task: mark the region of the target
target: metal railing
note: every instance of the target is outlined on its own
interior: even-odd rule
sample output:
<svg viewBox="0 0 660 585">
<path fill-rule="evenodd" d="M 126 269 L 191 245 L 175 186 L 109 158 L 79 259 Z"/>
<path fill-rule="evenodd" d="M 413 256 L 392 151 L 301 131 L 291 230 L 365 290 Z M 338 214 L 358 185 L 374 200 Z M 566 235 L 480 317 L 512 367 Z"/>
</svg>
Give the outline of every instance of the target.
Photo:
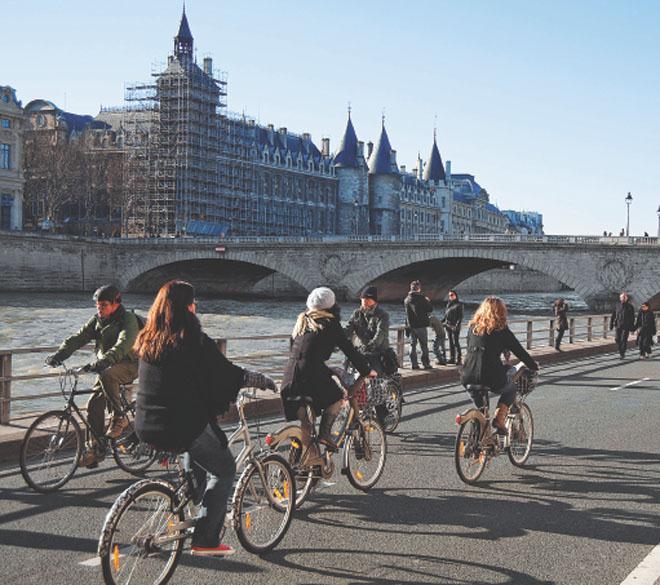
<svg viewBox="0 0 660 585">
<path fill-rule="evenodd" d="M 60 392 L 48 391 L 48 380 L 59 376 L 56 372 L 43 371 L 43 359 L 46 354 L 54 352 L 58 347 L 43 347 L 0 349 L 0 424 L 8 424 L 12 419 L 12 404 L 45 399 L 61 396 Z M 276 378 L 280 377 L 288 357 L 289 335 L 264 335 L 236 337 L 216 340 L 222 351 L 234 361 L 244 366 L 260 370 Z M 524 347 L 531 349 L 554 346 L 556 333 L 554 318 L 534 318 L 521 320 L 511 319 L 509 326 Z M 563 343 L 569 345 L 609 338 L 609 315 L 579 315 L 569 318 L 569 327 L 564 336 Z M 403 325 L 390 328 L 390 343 L 396 350 L 401 365 L 406 366 L 409 343 Z M 30 410 L 17 409 L 19 416 L 29 416 Z M 24 388 L 29 384 L 29 391 L 13 393 L 13 388 Z M 464 325 L 461 335 L 463 348 L 467 329 Z M 336 353 L 332 359 L 338 363 L 342 360 Z M 428 347 L 432 352 L 432 338 Z M 660 315 L 656 318 L 660 326 Z"/>
</svg>

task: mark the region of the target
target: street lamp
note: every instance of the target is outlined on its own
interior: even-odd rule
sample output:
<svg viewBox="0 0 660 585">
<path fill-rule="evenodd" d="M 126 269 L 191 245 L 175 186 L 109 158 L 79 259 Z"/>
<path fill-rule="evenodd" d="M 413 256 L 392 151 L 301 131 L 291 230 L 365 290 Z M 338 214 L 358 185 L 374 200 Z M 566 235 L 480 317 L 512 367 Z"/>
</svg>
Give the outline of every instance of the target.
<svg viewBox="0 0 660 585">
<path fill-rule="evenodd" d="M 626 237 L 630 236 L 629 235 L 630 206 L 632 202 L 633 198 L 630 192 L 629 191 L 625 199 L 625 200 L 627 207 L 627 214 L 626 233 Z"/>
<path fill-rule="evenodd" d="M 658 220 L 658 232 L 657 237 L 660 238 L 660 206 L 659 204 L 657 212 Z"/>
</svg>

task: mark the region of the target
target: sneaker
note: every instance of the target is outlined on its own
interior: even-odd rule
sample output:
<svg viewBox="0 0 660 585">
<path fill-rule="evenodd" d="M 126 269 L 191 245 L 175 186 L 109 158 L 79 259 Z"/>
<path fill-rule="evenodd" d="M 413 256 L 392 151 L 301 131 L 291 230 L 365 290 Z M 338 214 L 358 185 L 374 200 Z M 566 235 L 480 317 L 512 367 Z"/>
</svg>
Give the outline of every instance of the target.
<svg viewBox="0 0 660 585">
<path fill-rule="evenodd" d="M 435 362 L 436 365 L 446 365 L 446 361 L 438 359 L 436 359 Z"/>
<path fill-rule="evenodd" d="M 121 436 L 124 431 L 129 425 L 129 421 L 123 416 L 119 417 L 113 417 L 109 428 L 106 433 L 106 437 L 112 439 L 116 439 Z"/>
<path fill-rule="evenodd" d="M 433 369 L 433 366 L 430 364 L 425 364 L 423 367 L 424 370 L 428 370 Z"/>
<path fill-rule="evenodd" d="M 235 549 L 228 545 L 224 544 L 220 544 L 215 547 L 205 547 L 194 545 L 191 548 L 191 554 L 197 556 L 228 556 L 232 555 L 236 552 Z"/>
<path fill-rule="evenodd" d="M 412 365 L 411 368 L 413 370 L 418 370 L 420 369 L 418 365 Z"/>
<path fill-rule="evenodd" d="M 79 465 L 85 467 L 89 469 L 93 469 L 97 467 L 100 462 L 104 460 L 105 454 L 101 452 L 94 448 L 87 448 L 81 455 L 79 462 Z"/>
</svg>

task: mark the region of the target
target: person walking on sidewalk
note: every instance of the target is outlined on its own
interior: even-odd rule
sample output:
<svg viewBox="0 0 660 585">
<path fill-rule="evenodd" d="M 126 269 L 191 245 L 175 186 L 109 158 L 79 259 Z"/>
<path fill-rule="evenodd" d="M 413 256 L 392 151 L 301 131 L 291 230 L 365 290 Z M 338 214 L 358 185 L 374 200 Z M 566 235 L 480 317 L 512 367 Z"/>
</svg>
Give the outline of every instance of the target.
<svg viewBox="0 0 660 585">
<path fill-rule="evenodd" d="M 568 313 L 568 305 L 563 298 L 559 298 L 554 302 L 553 309 L 554 307 L 555 323 L 557 334 L 555 341 L 555 349 L 561 352 L 560 346 L 565 332 L 569 327 L 567 315 Z"/>
<path fill-rule="evenodd" d="M 409 355 L 412 369 L 419 369 L 417 353 L 417 345 L 419 342 L 421 353 L 421 359 L 424 369 L 432 369 L 430 362 L 428 346 L 428 338 L 429 314 L 432 312 L 433 308 L 429 299 L 421 293 L 421 284 L 419 280 L 415 280 L 410 285 L 410 291 L 404 301 L 404 306 L 406 314 L 406 330 L 410 337 L 411 343 L 411 347 Z"/>
<path fill-rule="evenodd" d="M 610 320 L 610 330 L 615 329 L 615 340 L 621 359 L 624 359 L 627 348 L 629 333 L 635 329 L 635 313 L 633 305 L 629 301 L 629 296 L 625 291 L 620 294 L 620 301 L 613 309 Z"/>
<path fill-rule="evenodd" d="M 129 424 L 121 412 L 120 397 L 120 385 L 130 384 L 137 378 L 138 372 L 137 358 L 132 348 L 139 331 L 139 323 L 134 313 L 127 310 L 122 306 L 120 289 L 113 285 L 105 285 L 94 291 L 93 300 L 96 305 L 96 314 L 86 322 L 78 332 L 64 340 L 57 351 L 46 358 L 46 364 L 55 368 L 67 359 L 76 351 L 94 340 L 95 346 L 95 359 L 85 366 L 85 370 L 98 374 L 93 388 L 93 392 L 87 404 L 88 420 L 91 427 L 98 436 L 102 436 L 104 431 L 106 407 L 113 414 L 106 436 L 111 439 L 119 437 Z M 90 468 L 96 467 L 105 456 L 105 449 L 97 444 L 92 433 L 88 431 L 86 439 L 86 450 L 81 454 L 80 465 Z"/>
<path fill-rule="evenodd" d="M 462 362 L 462 358 L 460 342 L 460 331 L 463 318 L 463 305 L 459 300 L 456 291 L 450 290 L 448 294 L 448 301 L 445 312 L 445 316 L 443 321 L 447 331 L 449 339 L 450 355 L 450 360 L 446 363 L 460 365 Z"/>
<path fill-rule="evenodd" d="M 447 361 L 446 356 L 446 338 L 445 327 L 443 324 L 442 320 L 432 313 L 429 317 L 429 323 L 435 334 L 433 342 L 433 350 L 436 357 L 435 363 L 438 365 L 446 365 Z"/>
<path fill-rule="evenodd" d="M 637 332 L 637 342 L 640 354 L 640 358 L 645 359 L 651 357 L 651 348 L 653 344 L 653 337 L 657 332 L 654 312 L 651 310 L 648 302 L 643 302 L 636 318 L 635 329 Z"/>
</svg>

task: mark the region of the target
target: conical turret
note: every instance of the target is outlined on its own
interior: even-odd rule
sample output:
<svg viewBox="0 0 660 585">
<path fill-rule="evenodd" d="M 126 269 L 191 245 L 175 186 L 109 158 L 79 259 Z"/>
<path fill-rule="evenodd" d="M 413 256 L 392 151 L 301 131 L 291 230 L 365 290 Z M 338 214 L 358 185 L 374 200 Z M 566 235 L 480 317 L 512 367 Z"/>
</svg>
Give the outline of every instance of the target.
<svg viewBox="0 0 660 585">
<path fill-rule="evenodd" d="M 433 180 L 437 183 L 445 180 L 445 172 L 443 163 L 437 146 L 436 133 L 434 130 L 434 138 L 429 160 L 424 171 L 423 179 L 427 181 Z"/>
<path fill-rule="evenodd" d="M 193 53 L 193 37 L 191 33 L 187 18 L 185 11 L 185 3 L 184 5 L 179 30 L 174 40 L 174 54 L 180 61 L 191 60 Z"/>
</svg>

